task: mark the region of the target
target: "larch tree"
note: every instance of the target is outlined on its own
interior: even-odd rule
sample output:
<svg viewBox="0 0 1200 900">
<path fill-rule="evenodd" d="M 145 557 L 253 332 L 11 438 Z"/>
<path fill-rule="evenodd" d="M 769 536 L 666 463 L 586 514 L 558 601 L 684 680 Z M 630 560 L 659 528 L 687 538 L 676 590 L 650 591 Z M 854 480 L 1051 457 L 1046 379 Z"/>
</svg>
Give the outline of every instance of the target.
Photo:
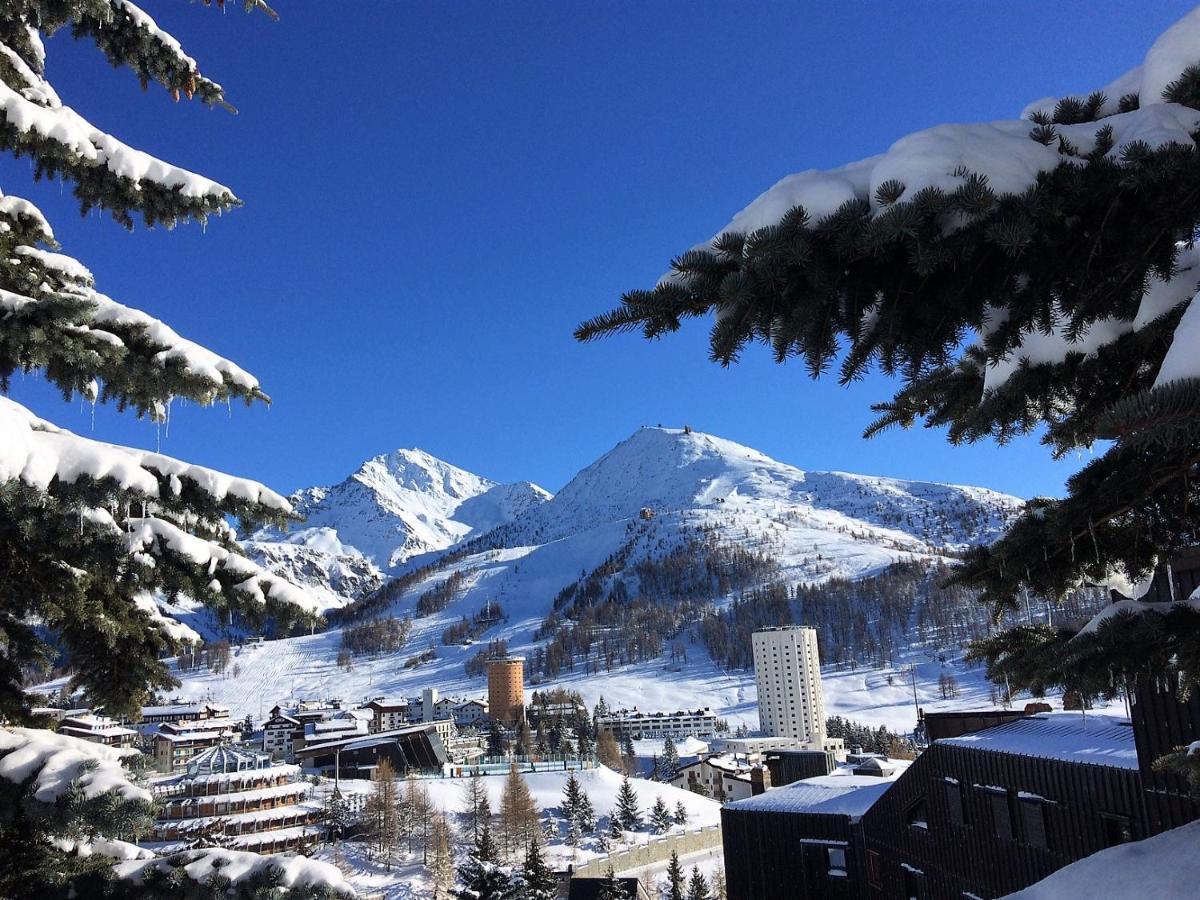
<svg viewBox="0 0 1200 900">
<path fill-rule="evenodd" d="M 13 722 L 29 719 L 29 698 L 21 689 L 24 673 L 45 663 L 52 651 L 38 631 L 43 628 L 69 659 L 73 687 L 111 714 L 135 714 L 153 692 L 176 685 L 162 658 L 198 635 L 160 613 L 155 596 L 185 594 L 223 612 L 237 611 L 257 621 L 267 612 L 284 627 L 317 613 L 310 595 L 249 561 L 240 551 L 228 518 L 249 522 L 283 522 L 293 514 L 285 498 L 259 484 L 166 456 L 74 435 L 7 397 L 0 396 L 0 714 Z M 0 148 L 30 160 L 35 177 L 70 183 L 82 211 L 103 210 L 128 229 L 139 219 L 148 227 L 204 221 L 241 203 L 228 187 L 135 149 L 95 126 L 62 101 L 50 81 L 42 37 L 61 31 L 93 42 L 112 65 L 127 68 L 145 85 L 156 81 L 172 94 L 216 106 L 227 106 L 221 86 L 207 77 L 174 39 L 130 0 L 13 0 L 0 8 Z M 0 197 L 0 391 L 6 393 L 14 373 L 41 375 L 66 397 L 107 403 L 162 423 L 175 400 L 190 400 L 204 406 L 230 401 L 267 402 L 267 396 L 253 376 L 226 358 L 180 335 L 159 319 L 100 293 L 88 268 L 61 252 L 49 223 L 33 203 L 12 194 Z"/>
<path fill-rule="evenodd" d="M 1196 542 L 1200 517 L 1200 319 L 1200 246 L 1200 10 L 1194 10 L 1161 35 L 1138 66 L 1094 93 L 1036 101 L 1010 121 L 939 126 L 901 138 L 881 155 L 832 170 L 790 174 L 755 200 L 713 238 L 678 256 L 655 288 L 626 293 L 617 308 L 580 325 L 580 341 L 635 329 L 651 340 L 679 329 L 687 318 L 710 317 L 710 359 L 731 366 L 753 343 L 766 345 L 778 363 L 798 358 L 813 378 L 833 370 L 846 385 L 877 367 L 900 382 L 893 396 L 879 401 L 867 437 L 894 426 L 944 428 L 954 444 L 1038 434 L 1053 457 L 1097 453 L 1068 480 L 1065 498 L 1031 500 L 999 542 L 972 550 L 950 581 L 976 589 L 997 614 L 1019 607 L 1025 593 L 1060 599 L 1085 582 L 1110 587 L 1125 595 L 1085 632 L 1040 626 L 1000 638 L 982 653 L 991 663 L 1029 674 L 1032 684 L 1114 684 L 1130 671 L 1174 667 L 1186 683 L 1200 682 L 1200 598 L 1176 597 L 1169 603 L 1137 603 L 1150 572 Z"/>
<path fill-rule="evenodd" d="M 606 729 L 600 729 L 596 744 L 596 751 L 599 762 L 603 765 L 615 771 L 624 771 L 620 748 L 612 732 Z"/>
<path fill-rule="evenodd" d="M 390 871 L 395 850 L 401 841 L 402 814 L 399 784 L 394 770 L 389 761 L 385 757 L 379 761 L 371 787 L 371 792 L 364 806 L 364 818 L 367 831 L 378 854 L 385 864 L 385 869 Z"/>
<path fill-rule="evenodd" d="M 430 858 L 428 866 L 434 891 L 433 900 L 447 900 L 454 882 L 453 835 L 449 819 L 443 810 L 436 810 L 432 815 L 430 834 Z"/>
<path fill-rule="evenodd" d="M 514 761 L 510 766 L 501 795 L 499 816 L 503 851 L 506 856 L 511 856 L 522 848 L 526 849 L 538 830 L 539 812 L 528 785 Z"/>
</svg>

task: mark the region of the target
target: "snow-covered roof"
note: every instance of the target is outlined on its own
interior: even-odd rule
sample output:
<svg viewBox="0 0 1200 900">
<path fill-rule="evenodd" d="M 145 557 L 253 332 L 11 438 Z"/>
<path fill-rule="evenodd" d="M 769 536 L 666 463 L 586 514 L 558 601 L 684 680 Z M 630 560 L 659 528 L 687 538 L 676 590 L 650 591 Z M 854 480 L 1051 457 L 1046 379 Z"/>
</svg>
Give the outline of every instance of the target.
<svg viewBox="0 0 1200 900">
<path fill-rule="evenodd" d="M 1200 840 L 1200 822 L 1194 822 L 1141 841 L 1118 845 L 1072 863 L 1026 889 L 1009 896 L 1008 900 L 1091 900 L 1096 897 L 1125 898 L 1180 898 L 1195 895 L 1200 876 L 1200 856 L 1193 851 Z"/>
<path fill-rule="evenodd" d="M 248 770 L 268 768 L 271 758 L 265 753 L 227 745 L 217 745 L 198 754 L 188 762 L 187 771 L 190 776 L 203 776 Z"/>
<path fill-rule="evenodd" d="M 936 741 L 940 745 L 960 746 L 1001 753 L 1019 754 L 1046 759 L 1137 769 L 1138 763 L 1132 727 L 1128 719 L 1111 715 L 1076 712 L 1050 712 L 1020 719 L 1006 724 L 959 736 Z"/>
<path fill-rule="evenodd" d="M 891 775 L 882 777 L 852 774 L 851 767 L 841 767 L 829 775 L 802 780 L 729 805 L 732 809 L 771 812 L 843 815 L 856 819 L 862 816 L 890 787 L 907 768 L 910 763 L 900 760 L 888 760 L 888 764 L 893 770 Z"/>
</svg>

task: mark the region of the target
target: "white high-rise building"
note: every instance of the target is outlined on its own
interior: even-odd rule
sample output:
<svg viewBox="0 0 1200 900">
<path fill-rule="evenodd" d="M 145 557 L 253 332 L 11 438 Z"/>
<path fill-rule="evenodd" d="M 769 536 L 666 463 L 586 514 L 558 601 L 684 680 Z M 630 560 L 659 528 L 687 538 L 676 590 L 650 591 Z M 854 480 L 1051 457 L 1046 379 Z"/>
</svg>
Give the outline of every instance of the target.
<svg viewBox="0 0 1200 900">
<path fill-rule="evenodd" d="M 825 718 L 816 630 L 806 626 L 785 626 L 758 631 L 752 635 L 753 653 L 757 685 L 760 728 L 764 735 L 793 738 L 822 748 L 825 742 Z"/>
</svg>

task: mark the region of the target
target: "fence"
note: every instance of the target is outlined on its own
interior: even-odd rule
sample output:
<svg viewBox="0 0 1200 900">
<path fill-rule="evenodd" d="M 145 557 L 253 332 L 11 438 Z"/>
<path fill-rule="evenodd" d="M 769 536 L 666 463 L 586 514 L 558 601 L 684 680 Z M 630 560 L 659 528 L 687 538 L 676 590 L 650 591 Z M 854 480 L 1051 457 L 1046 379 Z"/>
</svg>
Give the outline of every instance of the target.
<svg viewBox="0 0 1200 900">
<path fill-rule="evenodd" d="M 654 837 L 649 842 L 614 852 L 607 856 L 590 860 L 576 867 L 573 874 L 577 876 L 603 877 L 611 867 L 615 872 L 625 872 L 667 860 L 673 850 L 680 856 L 722 846 L 722 827 L 718 824 L 691 831 Z"/>
</svg>

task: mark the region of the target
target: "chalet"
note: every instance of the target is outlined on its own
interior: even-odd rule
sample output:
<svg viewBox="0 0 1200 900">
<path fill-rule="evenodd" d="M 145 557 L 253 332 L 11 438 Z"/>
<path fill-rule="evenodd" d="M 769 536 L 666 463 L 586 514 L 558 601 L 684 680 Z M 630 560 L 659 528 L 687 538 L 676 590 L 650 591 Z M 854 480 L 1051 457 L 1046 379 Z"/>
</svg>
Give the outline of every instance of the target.
<svg viewBox="0 0 1200 900">
<path fill-rule="evenodd" d="M 366 703 L 362 708 L 368 710 L 372 713 L 370 728 L 370 733 L 376 733 L 394 730 L 408 724 L 410 720 L 410 712 L 412 708 L 408 699 L 402 698 L 391 700 L 380 698 Z M 419 707 L 413 710 L 419 716 Z"/>
<path fill-rule="evenodd" d="M 747 763 L 727 755 L 713 755 L 680 767 L 671 782 L 674 786 L 702 794 L 722 802 L 741 800 L 753 795 L 752 767 Z"/>
<path fill-rule="evenodd" d="M 276 759 L 290 759 L 293 751 L 293 739 L 296 732 L 303 732 L 303 727 L 297 719 L 282 712 L 279 707 L 275 707 L 270 718 L 263 725 L 263 750 Z"/>
<path fill-rule="evenodd" d="M 92 742 L 114 747 L 131 747 L 137 737 L 137 731 L 118 725 L 113 718 L 89 713 L 65 715 L 58 725 L 58 732 Z"/>
<path fill-rule="evenodd" d="M 457 727 L 479 727 L 488 720 L 488 703 L 486 699 L 477 699 L 462 700 L 452 707 L 451 717 Z"/>
</svg>

